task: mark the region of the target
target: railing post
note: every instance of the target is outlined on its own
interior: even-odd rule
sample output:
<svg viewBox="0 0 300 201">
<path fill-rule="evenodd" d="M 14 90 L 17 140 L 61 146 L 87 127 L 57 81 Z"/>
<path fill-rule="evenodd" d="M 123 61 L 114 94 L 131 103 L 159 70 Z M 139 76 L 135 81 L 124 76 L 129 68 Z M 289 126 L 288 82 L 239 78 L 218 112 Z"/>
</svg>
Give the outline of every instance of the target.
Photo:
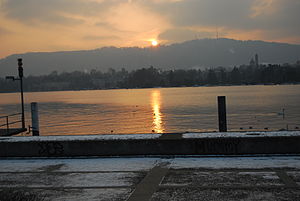
<svg viewBox="0 0 300 201">
<path fill-rule="evenodd" d="M 218 96 L 218 111 L 219 127 L 219 131 L 222 132 L 227 132 L 227 128 L 226 111 L 226 97 L 224 96 Z"/>
<path fill-rule="evenodd" d="M 6 118 L 6 122 L 7 128 L 6 132 L 8 136 L 9 130 L 9 120 L 7 115 Z"/>
<path fill-rule="evenodd" d="M 39 124 L 38 109 L 38 104 L 36 102 L 32 102 L 31 105 L 31 109 L 32 125 L 32 132 L 33 136 L 39 136 Z"/>
</svg>

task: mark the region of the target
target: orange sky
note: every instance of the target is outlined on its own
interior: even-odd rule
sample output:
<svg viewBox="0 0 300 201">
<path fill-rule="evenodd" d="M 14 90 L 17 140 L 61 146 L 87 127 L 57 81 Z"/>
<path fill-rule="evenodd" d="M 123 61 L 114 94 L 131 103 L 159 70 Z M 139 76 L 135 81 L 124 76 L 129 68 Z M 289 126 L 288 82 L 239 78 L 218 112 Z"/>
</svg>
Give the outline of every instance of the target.
<svg viewBox="0 0 300 201">
<path fill-rule="evenodd" d="M 149 46 L 154 38 L 163 44 L 167 44 L 202 38 L 214 38 L 218 32 L 219 37 L 225 37 L 243 40 L 261 40 L 294 43 L 300 44 L 300 27 L 299 20 L 300 0 L 294 0 L 217 0 L 25 0 L 0 0 L 0 58 L 17 53 L 44 51 L 55 51 L 74 50 L 93 49 L 105 46 Z"/>
</svg>

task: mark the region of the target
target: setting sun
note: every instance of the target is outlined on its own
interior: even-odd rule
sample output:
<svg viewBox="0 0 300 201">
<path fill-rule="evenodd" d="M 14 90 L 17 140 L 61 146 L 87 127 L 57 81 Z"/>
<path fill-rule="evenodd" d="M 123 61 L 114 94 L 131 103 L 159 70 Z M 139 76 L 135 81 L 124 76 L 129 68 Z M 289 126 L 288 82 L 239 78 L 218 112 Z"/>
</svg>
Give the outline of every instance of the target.
<svg viewBox="0 0 300 201">
<path fill-rule="evenodd" d="M 159 43 L 155 40 L 152 40 L 151 42 L 152 46 L 157 46 L 158 44 Z"/>
</svg>

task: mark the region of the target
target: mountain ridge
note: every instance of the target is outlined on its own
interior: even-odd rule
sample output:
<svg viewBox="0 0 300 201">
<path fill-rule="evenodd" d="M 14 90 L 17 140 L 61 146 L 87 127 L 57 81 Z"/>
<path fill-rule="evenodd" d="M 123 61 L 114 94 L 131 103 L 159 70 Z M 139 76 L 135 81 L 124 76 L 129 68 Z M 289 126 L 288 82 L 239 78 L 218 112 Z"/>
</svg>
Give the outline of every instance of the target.
<svg viewBox="0 0 300 201">
<path fill-rule="evenodd" d="M 152 66 L 163 69 L 179 69 L 202 68 L 206 68 L 222 66 L 226 67 L 245 64 L 249 63 L 250 59 L 257 53 L 261 62 L 268 63 L 294 63 L 300 59 L 300 45 L 283 43 L 259 41 L 260 40 L 249 40 L 245 41 L 223 38 L 218 39 L 203 39 L 193 40 L 156 47 L 105 47 L 89 50 L 64 51 L 52 52 L 32 52 L 21 54 L 14 54 L 0 60 L 0 77 L 11 74 L 16 74 L 17 68 L 17 58 L 21 57 L 24 61 L 24 65 L 25 75 L 37 75 L 48 74 L 53 71 L 64 72 L 69 72 L 78 70 L 87 72 L 93 69 L 105 71 L 110 68 L 119 69 L 124 68 L 128 70 L 132 70 Z"/>
</svg>

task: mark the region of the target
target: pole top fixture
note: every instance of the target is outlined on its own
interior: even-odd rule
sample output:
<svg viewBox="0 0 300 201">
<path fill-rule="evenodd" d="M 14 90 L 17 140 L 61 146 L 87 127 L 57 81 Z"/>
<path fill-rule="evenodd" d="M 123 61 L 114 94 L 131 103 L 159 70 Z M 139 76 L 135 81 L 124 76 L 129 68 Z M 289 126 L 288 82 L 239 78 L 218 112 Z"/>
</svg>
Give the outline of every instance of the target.
<svg viewBox="0 0 300 201">
<path fill-rule="evenodd" d="M 23 66 L 22 59 L 23 58 L 19 58 L 18 61 L 18 70 L 20 79 L 22 79 L 23 75 L 23 69 L 22 64 Z"/>
<path fill-rule="evenodd" d="M 18 66 L 21 67 L 22 67 L 23 63 L 22 62 L 22 58 L 18 58 Z"/>
</svg>

